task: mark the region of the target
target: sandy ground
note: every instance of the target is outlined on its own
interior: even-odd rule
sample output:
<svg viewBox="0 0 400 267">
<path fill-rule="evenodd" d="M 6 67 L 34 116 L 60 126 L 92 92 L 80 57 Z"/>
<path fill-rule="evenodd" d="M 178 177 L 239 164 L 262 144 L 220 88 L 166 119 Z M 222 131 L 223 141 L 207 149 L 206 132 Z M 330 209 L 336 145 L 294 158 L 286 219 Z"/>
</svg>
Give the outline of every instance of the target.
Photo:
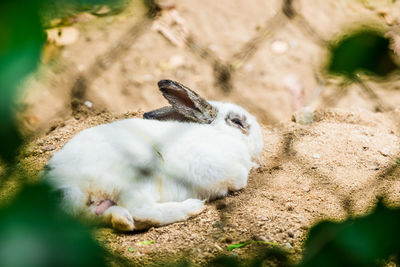
<svg viewBox="0 0 400 267">
<path fill-rule="evenodd" d="M 253 253 L 257 244 L 227 252 L 226 248 L 229 244 L 253 240 L 267 240 L 288 249 L 295 260 L 299 258 L 303 241 L 309 228 L 321 219 L 330 219 L 341 220 L 350 215 L 360 215 L 370 210 L 376 202 L 377 197 L 381 196 L 392 206 L 400 206 L 400 185 L 398 163 L 400 156 L 400 142 L 398 125 L 392 121 L 399 116 L 399 112 L 393 112 L 376 114 L 363 110 L 351 112 L 335 109 L 315 112 L 315 122 L 311 125 L 306 126 L 291 122 L 272 127 L 262 127 L 265 147 L 259 161 L 260 166 L 251 172 L 248 185 L 244 190 L 230 194 L 227 198 L 211 202 L 203 213 L 187 221 L 132 234 L 117 233 L 110 229 L 99 229 L 96 233 L 96 238 L 110 250 L 140 265 L 168 260 L 184 254 L 195 255 L 192 259 L 194 263 L 200 264 L 218 254 L 238 255 L 247 256 Z M 83 110 L 79 120 L 72 118 L 55 127 L 44 136 L 33 141 L 25 150 L 21 166 L 38 172 L 53 154 L 76 133 L 85 128 L 122 118 L 140 116 L 140 113 L 132 112 L 117 116 Z M 138 243 L 147 240 L 155 242 L 144 246 Z M 133 248 L 135 252 L 130 252 L 128 248 Z"/>
<path fill-rule="evenodd" d="M 23 129 L 32 140 L 22 152 L 21 166 L 36 174 L 52 155 L 80 130 L 118 119 L 141 115 L 143 111 L 160 107 L 167 104 L 156 88 L 156 81 L 165 78 L 179 80 L 207 98 L 233 102 L 241 105 L 257 116 L 263 127 L 265 147 L 260 160 L 260 167 L 251 172 L 248 185 L 243 191 L 233 193 L 224 199 L 209 203 L 202 214 L 187 221 L 138 233 L 126 234 L 117 233 L 110 229 L 98 229 L 95 237 L 110 250 L 139 265 L 161 261 L 186 253 L 193 255 L 192 262 L 200 264 L 220 253 L 247 256 L 254 252 L 257 244 L 227 252 L 225 247 L 231 243 L 253 240 L 268 240 L 288 249 L 295 260 L 300 258 L 302 244 L 310 227 L 319 220 L 327 218 L 341 220 L 352 214 L 363 214 L 372 208 L 378 196 L 383 196 L 390 205 L 400 205 L 400 186 L 398 164 L 400 150 L 399 111 L 395 109 L 400 100 L 400 85 L 396 73 L 384 80 L 363 77 L 365 84 L 374 90 L 379 99 L 364 92 L 359 84 L 347 85 L 340 79 L 324 75 L 321 68 L 328 61 L 325 40 L 334 39 L 345 29 L 361 23 L 371 23 L 387 30 L 397 25 L 400 6 L 389 1 L 341 1 L 335 0 L 296 1 L 294 6 L 303 18 L 289 21 L 274 18 L 280 11 L 281 0 L 220 1 L 163 1 L 167 7 L 172 2 L 184 26 L 171 24 L 179 29 L 172 35 L 179 41 L 173 42 L 152 28 L 152 23 L 142 20 L 144 9 L 136 3 L 117 16 L 94 18 L 87 15 L 73 27 L 78 30 L 80 36 L 71 44 L 60 46 L 48 44 L 39 71 L 26 82 L 19 101 L 19 116 Z M 318 85 L 317 73 L 323 76 L 325 84 L 323 91 L 311 104 L 317 109 L 314 124 L 306 126 L 289 121 L 297 105 L 307 105 Z M 215 71 L 216 62 L 232 66 L 231 90 L 227 92 L 222 90 Z M 210 55 L 201 57 L 195 49 L 179 45 L 181 36 L 191 36 L 195 43 Z M 247 42 L 261 33 L 262 37 L 251 57 L 240 56 L 240 51 L 249 51 Z M 71 93 L 78 77 L 86 77 L 87 85 L 83 92 Z M 79 102 L 90 101 L 91 108 L 73 101 L 79 95 Z M 152 244 L 141 246 L 138 242 L 154 239 Z M 293 89 L 301 94 L 294 98 Z M 263 34 L 264 29 L 271 29 L 269 34 Z M 167 19 L 169 10 L 162 18 Z M 141 31 L 135 30 L 139 23 Z"/>
</svg>

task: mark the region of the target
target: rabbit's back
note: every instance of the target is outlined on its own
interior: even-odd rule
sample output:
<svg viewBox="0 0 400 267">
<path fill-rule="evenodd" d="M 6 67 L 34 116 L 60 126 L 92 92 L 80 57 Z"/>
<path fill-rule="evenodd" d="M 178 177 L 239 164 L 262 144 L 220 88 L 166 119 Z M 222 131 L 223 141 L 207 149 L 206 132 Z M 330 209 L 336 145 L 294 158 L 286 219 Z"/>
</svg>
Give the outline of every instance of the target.
<svg viewBox="0 0 400 267">
<path fill-rule="evenodd" d="M 50 182 L 60 188 L 77 186 L 87 190 L 93 195 L 99 195 L 116 198 L 121 191 L 136 190 L 145 183 L 154 183 L 162 175 L 168 184 L 164 186 L 165 190 L 176 191 L 180 194 L 163 194 L 165 200 L 181 200 L 190 196 L 207 195 L 209 191 L 218 190 L 220 186 L 227 188 L 223 183 L 226 178 L 234 176 L 238 168 L 243 168 L 248 171 L 252 166 L 251 160 L 244 143 L 233 133 L 225 132 L 206 125 L 188 123 L 170 122 L 136 119 L 126 119 L 119 121 L 95 127 L 83 131 L 70 140 L 60 151 L 55 154 L 49 162 L 47 177 Z"/>
<path fill-rule="evenodd" d="M 93 192 L 98 192 L 98 194 L 113 194 L 130 187 L 137 177 L 146 169 L 150 169 L 155 167 L 154 152 L 150 130 L 156 126 L 157 122 L 144 121 L 140 119 L 128 119 L 124 120 L 102 125 L 87 129 L 81 132 L 74 137 L 59 151 L 51 158 L 47 165 L 46 179 L 57 187 L 62 188 L 66 186 L 78 186 L 81 188 L 88 188 Z"/>
</svg>

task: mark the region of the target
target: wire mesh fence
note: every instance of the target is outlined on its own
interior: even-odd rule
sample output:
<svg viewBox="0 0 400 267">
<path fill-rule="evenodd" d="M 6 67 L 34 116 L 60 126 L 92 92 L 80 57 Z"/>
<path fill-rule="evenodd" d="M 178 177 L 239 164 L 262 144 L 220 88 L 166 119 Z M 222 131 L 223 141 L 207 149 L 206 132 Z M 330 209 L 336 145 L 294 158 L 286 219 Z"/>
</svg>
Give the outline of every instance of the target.
<svg viewBox="0 0 400 267">
<path fill-rule="evenodd" d="M 235 79 L 238 70 L 242 70 L 260 49 L 266 49 L 261 45 L 270 40 L 278 33 L 290 25 L 293 26 L 316 45 L 328 52 L 334 41 L 328 41 L 310 24 L 305 16 L 295 8 L 299 1 L 282 0 L 280 7 L 273 16 L 266 19 L 264 25 L 260 26 L 255 35 L 251 37 L 234 53 L 224 60 L 218 54 L 203 43 L 186 25 L 175 9 L 175 4 L 163 6 L 162 2 L 152 1 L 144 1 L 147 12 L 140 21 L 131 26 L 106 52 L 98 56 L 94 63 L 83 73 L 78 76 L 71 90 L 71 100 L 84 99 L 85 93 L 93 80 L 100 76 L 115 63 L 121 60 L 134 43 L 149 31 L 156 25 L 156 29 L 170 41 L 171 45 L 179 46 L 200 59 L 211 68 L 216 89 L 228 95 L 236 86 Z M 320 101 L 320 106 L 333 107 L 355 87 L 349 88 L 351 84 L 355 84 L 362 93 L 379 112 L 390 111 L 395 108 L 384 99 L 376 91 L 376 86 L 370 86 L 368 82 L 363 81 L 363 77 L 359 77 L 352 83 L 344 81 L 340 84 L 328 95 L 322 97 L 318 94 L 327 82 L 324 77 L 324 68 L 314 70 L 315 84 L 319 84 L 321 88 L 316 88 L 307 102 Z M 285 144 L 291 144 L 295 141 L 290 134 L 282 135 Z M 292 145 L 288 145 L 287 149 L 282 149 L 282 154 L 279 158 L 284 160 L 291 149 Z M 268 113 L 264 116 L 271 118 L 271 123 L 277 122 L 273 114 L 269 114 L 268 108 L 259 112 Z M 391 171 L 382 173 L 391 173 L 397 168 L 398 164 L 388 167 Z M 311 164 L 300 160 L 299 164 L 305 167 Z M 394 29 L 398 27 L 395 23 L 385 30 Z M 375 180 L 380 180 L 383 174 L 378 173 Z M 321 65 L 327 60 L 321 59 Z M 396 80 L 396 74 L 390 78 Z M 171 15 L 171 10 L 175 12 Z"/>
<path fill-rule="evenodd" d="M 281 0 L 280 8 L 259 27 L 254 35 L 249 37 L 247 41 L 239 49 L 224 59 L 221 55 L 209 46 L 195 33 L 195 29 L 188 28 L 182 21 L 178 13 L 170 13 L 175 10 L 174 6 L 165 6 L 155 1 L 143 1 L 147 11 L 143 17 L 128 27 L 126 31 L 101 54 L 82 72 L 76 74 L 69 92 L 70 107 L 74 113 L 79 113 L 79 105 L 83 103 L 94 81 L 110 69 L 126 55 L 138 41 L 154 28 L 162 34 L 169 41 L 171 46 L 181 47 L 185 52 L 190 54 L 197 58 L 209 67 L 216 89 L 226 96 L 242 85 L 238 82 L 240 73 L 260 50 L 265 49 L 264 45 L 287 27 L 293 27 L 309 40 L 324 51 L 328 51 L 332 44 L 325 35 L 320 33 L 296 7 L 298 1 L 288 0 Z M 334 107 L 355 87 L 362 92 L 378 112 L 392 111 L 396 108 L 392 105 L 377 92 L 376 86 L 373 86 L 361 76 L 353 82 L 351 88 L 349 82 L 344 81 L 336 86 L 335 90 L 321 97 L 320 92 L 330 82 L 325 77 L 323 71 L 319 69 L 314 71 L 314 80 L 319 86 L 311 93 L 307 104 L 311 105 L 313 101 L 319 100 L 321 106 Z M 313 169 L 313 175 L 321 178 L 326 186 L 336 187 L 335 181 L 328 175 L 315 168 L 311 161 L 296 153 L 296 143 L 300 141 L 300 133 L 294 130 L 279 132 L 281 141 L 273 162 L 268 162 L 269 166 L 260 166 L 268 170 L 273 170 L 288 161 L 302 169 Z M 391 164 L 380 169 L 365 187 L 379 188 L 378 195 L 385 196 L 384 187 L 378 187 L 384 179 L 397 179 L 400 159 L 398 154 Z M 353 198 L 347 194 L 338 192 L 336 198 L 351 217 L 353 211 Z M 269 123 L 273 124 L 280 121 L 270 109 L 260 109 L 256 111 L 269 119 Z M 225 209 L 220 209 L 220 215 L 221 221 L 231 220 Z M 392 120 L 398 122 L 396 117 L 392 115 Z M 243 102 L 251 101 L 243 97 Z M 167 174 L 167 179 L 175 179 Z M 395 74 L 391 79 L 397 79 Z M 158 159 L 156 153 L 153 158 Z M 363 187 L 356 190 L 362 191 Z"/>
</svg>

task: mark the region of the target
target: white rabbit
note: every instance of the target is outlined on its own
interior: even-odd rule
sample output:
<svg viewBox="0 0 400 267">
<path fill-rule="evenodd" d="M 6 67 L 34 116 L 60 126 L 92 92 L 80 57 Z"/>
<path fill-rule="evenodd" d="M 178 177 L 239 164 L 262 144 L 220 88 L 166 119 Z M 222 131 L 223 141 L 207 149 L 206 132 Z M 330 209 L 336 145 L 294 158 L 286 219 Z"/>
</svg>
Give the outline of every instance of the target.
<svg viewBox="0 0 400 267">
<path fill-rule="evenodd" d="M 230 103 L 206 101 L 185 86 L 171 80 L 161 80 L 158 85 L 164 96 L 172 106 L 166 107 L 144 114 L 144 119 L 135 118 L 122 120 L 87 129 L 78 134 L 50 159 L 45 169 L 45 180 L 62 193 L 62 203 L 67 212 L 104 222 L 121 231 L 126 231 L 164 225 L 184 220 L 201 212 L 205 206 L 203 201 L 225 196 L 231 190 L 238 190 L 246 187 L 249 170 L 257 165 L 252 161 L 261 153 L 263 145 L 261 130 L 255 118 L 241 107 Z"/>
</svg>

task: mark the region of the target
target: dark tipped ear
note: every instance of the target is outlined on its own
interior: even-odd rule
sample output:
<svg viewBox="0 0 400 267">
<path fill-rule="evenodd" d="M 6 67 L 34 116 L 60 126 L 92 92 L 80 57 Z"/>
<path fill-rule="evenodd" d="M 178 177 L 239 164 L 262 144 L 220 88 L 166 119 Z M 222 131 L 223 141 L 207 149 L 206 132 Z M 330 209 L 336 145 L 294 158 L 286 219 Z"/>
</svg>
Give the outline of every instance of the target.
<svg viewBox="0 0 400 267">
<path fill-rule="evenodd" d="M 171 106 L 167 106 L 165 107 L 148 112 L 144 113 L 143 116 L 144 119 L 150 119 L 164 121 L 170 120 L 184 122 L 190 121 L 183 115 L 178 112 Z"/>
<path fill-rule="evenodd" d="M 159 89 L 162 91 L 163 95 L 169 102 L 176 111 L 188 119 L 189 121 L 207 124 L 211 123 L 215 118 L 217 114 L 217 110 L 210 104 L 196 93 L 183 85 L 177 82 L 169 80 L 162 80 L 158 82 Z"/>
</svg>

